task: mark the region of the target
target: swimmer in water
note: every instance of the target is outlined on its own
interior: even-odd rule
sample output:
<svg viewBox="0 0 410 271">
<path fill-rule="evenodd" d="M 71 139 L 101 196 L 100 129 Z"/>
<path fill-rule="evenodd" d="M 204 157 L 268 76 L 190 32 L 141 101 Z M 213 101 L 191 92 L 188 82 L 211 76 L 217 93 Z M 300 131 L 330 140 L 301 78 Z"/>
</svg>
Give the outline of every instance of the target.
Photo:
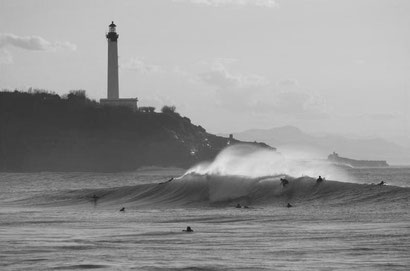
<svg viewBox="0 0 410 271">
<path fill-rule="evenodd" d="M 193 232 L 192 228 L 189 226 L 187 226 L 186 230 L 181 230 L 184 232 Z"/>
</svg>

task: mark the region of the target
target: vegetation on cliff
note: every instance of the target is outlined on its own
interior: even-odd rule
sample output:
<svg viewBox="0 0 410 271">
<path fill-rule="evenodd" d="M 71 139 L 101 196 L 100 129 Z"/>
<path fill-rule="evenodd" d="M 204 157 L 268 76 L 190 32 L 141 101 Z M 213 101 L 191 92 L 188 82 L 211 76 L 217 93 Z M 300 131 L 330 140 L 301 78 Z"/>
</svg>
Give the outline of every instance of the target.
<svg viewBox="0 0 410 271">
<path fill-rule="evenodd" d="M 142 166 L 165 166 L 188 167 L 200 161 L 213 159 L 219 151 L 230 143 L 235 143 L 239 141 L 209 134 L 200 126 L 193 125 L 189 119 L 181 116 L 175 112 L 175 107 L 168 107 L 161 113 L 157 113 L 152 110 L 147 110 L 136 112 L 124 107 L 116 107 L 104 106 L 87 98 L 84 91 L 74 91 L 62 97 L 56 94 L 38 91 L 30 93 L 16 91 L 12 92 L 2 91 L 0 95 L 0 171 L 114 171 L 133 170 Z"/>
</svg>

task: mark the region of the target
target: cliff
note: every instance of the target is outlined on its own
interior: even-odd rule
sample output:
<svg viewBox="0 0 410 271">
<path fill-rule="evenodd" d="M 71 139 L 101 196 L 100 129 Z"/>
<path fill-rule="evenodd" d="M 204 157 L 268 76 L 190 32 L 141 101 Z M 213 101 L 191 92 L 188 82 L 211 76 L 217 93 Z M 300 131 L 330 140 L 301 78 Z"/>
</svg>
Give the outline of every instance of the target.
<svg viewBox="0 0 410 271">
<path fill-rule="evenodd" d="M 229 144 L 239 143 L 240 141 L 217 136 L 206 132 L 202 127 L 192 124 L 189 118 L 182 117 L 177 113 L 134 112 L 129 109 L 121 107 L 105 107 L 94 101 L 87 99 L 84 93 L 74 92 L 62 97 L 58 95 L 42 92 L 34 93 L 16 92 L 0 92 L 0 171 L 12 171 L 16 172 L 33 171 L 103 171 L 107 172 L 133 170 L 142 166 L 170 166 L 187 168 L 201 161 L 213 159 L 219 151 Z M 267 147 L 264 143 L 252 143 Z"/>
</svg>

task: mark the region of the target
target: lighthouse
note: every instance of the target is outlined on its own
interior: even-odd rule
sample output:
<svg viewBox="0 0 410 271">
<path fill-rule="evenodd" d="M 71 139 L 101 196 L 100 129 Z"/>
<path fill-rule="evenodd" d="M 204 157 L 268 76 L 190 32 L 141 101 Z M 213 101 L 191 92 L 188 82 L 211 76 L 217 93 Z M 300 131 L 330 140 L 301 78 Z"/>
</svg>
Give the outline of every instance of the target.
<svg viewBox="0 0 410 271">
<path fill-rule="evenodd" d="M 116 25 L 113 21 L 109 26 L 108 32 L 106 33 L 106 37 L 108 45 L 108 54 L 107 77 L 107 99 L 100 99 L 100 103 L 103 105 L 114 106 L 123 106 L 128 107 L 135 111 L 137 110 L 137 106 L 138 98 L 119 98 L 119 81 L 118 58 L 118 39 L 119 35 L 116 31 Z"/>
<path fill-rule="evenodd" d="M 116 26 L 113 21 L 109 26 L 109 30 L 106 36 L 108 44 L 108 62 L 107 85 L 107 99 L 119 99 L 119 87 L 118 64 L 118 45 L 117 41 L 119 36 L 116 31 Z"/>
</svg>

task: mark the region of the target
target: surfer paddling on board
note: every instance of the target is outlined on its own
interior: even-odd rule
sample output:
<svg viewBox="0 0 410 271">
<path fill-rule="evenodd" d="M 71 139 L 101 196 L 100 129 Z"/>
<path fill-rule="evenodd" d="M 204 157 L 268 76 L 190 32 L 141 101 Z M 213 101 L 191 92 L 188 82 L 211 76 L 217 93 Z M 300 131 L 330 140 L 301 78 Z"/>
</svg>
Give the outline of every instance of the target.
<svg viewBox="0 0 410 271">
<path fill-rule="evenodd" d="M 186 230 L 181 230 L 184 232 L 193 232 L 193 229 L 189 226 L 187 226 Z"/>
<path fill-rule="evenodd" d="M 289 202 L 286 207 L 288 208 L 293 207 Z"/>
<path fill-rule="evenodd" d="M 240 203 L 236 203 L 238 204 L 234 207 L 237 208 L 242 208 L 249 209 L 250 207 L 246 205 L 241 205 Z"/>
<path fill-rule="evenodd" d="M 382 181 L 376 185 L 381 186 L 385 185 L 387 184 L 383 181 Z"/>
</svg>

